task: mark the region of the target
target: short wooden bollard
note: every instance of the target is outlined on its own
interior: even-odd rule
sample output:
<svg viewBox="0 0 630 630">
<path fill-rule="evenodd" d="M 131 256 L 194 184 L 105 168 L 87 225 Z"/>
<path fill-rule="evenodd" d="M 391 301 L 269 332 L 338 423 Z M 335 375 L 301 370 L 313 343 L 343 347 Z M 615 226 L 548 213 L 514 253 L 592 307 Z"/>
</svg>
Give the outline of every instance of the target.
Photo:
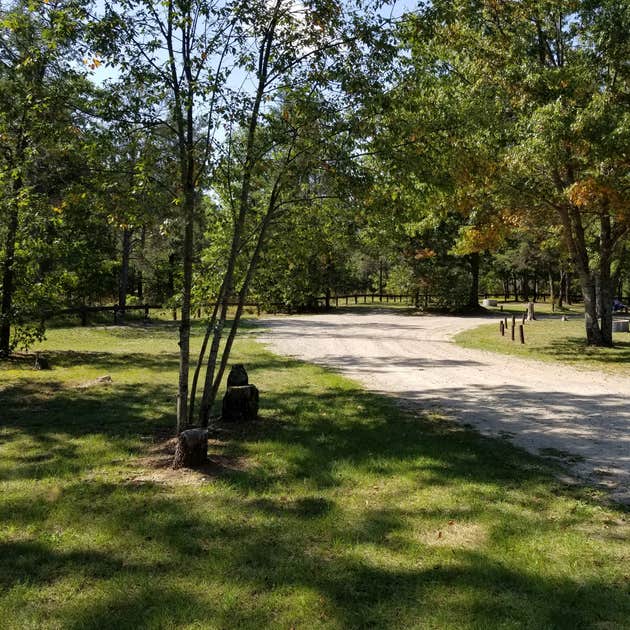
<svg viewBox="0 0 630 630">
<path fill-rule="evenodd" d="M 506 331 L 508 327 L 508 321 L 506 316 L 504 319 L 504 324 Z"/>
<path fill-rule="evenodd" d="M 499 329 L 501 336 L 504 336 L 505 333 L 505 329 L 504 322 L 502 319 L 500 322 Z"/>
<path fill-rule="evenodd" d="M 525 325 L 521 324 L 519 326 L 519 334 L 520 342 L 521 344 L 525 344 L 524 330 L 524 326 Z"/>
<path fill-rule="evenodd" d="M 515 341 L 515 324 L 513 320 L 511 327 L 511 341 Z"/>
<path fill-rule="evenodd" d="M 524 313 L 522 316 L 521 325 L 524 325 L 526 320 L 527 314 L 528 313 Z"/>
</svg>

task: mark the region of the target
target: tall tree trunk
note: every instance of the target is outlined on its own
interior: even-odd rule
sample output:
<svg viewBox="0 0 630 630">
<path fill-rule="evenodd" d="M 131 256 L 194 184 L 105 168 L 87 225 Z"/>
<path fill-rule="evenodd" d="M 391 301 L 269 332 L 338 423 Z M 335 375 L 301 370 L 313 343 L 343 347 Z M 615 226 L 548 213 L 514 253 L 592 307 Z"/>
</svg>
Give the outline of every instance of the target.
<svg viewBox="0 0 630 630">
<path fill-rule="evenodd" d="M 140 301 L 144 300 L 144 295 L 143 272 L 141 268 L 137 270 L 137 296 Z M 146 226 L 142 226 L 141 230 L 140 245 L 140 251 L 141 263 L 144 259 L 146 239 Z"/>
<path fill-rule="evenodd" d="M 214 381 L 212 386 L 211 399 L 213 403 L 216 398 L 220 384 L 228 362 L 232 347 L 240 321 L 251 281 L 257 268 L 268 228 L 275 210 L 279 191 L 280 182 L 280 178 L 277 178 L 271 194 L 266 213 L 261 225 L 254 251 L 251 256 L 247 271 L 239 294 L 237 308 L 222 355 L 220 364 Z"/>
<path fill-rule="evenodd" d="M 519 301 L 519 297 L 518 282 L 517 276 L 515 273 L 512 275 L 514 294 L 514 301 L 517 302 Z"/>
<path fill-rule="evenodd" d="M 566 285 L 566 281 L 567 275 L 565 270 L 561 268 L 560 275 L 558 297 L 558 306 L 561 310 L 563 307 L 563 303 L 565 299 Z"/>
<path fill-rule="evenodd" d="M 13 303 L 13 296 L 15 287 L 14 282 L 15 246 L 16 244 L 19 218 L 17 202 L 12 203 L 7 229 L 7 233 L 5 241 L 5 254 L 3 263 L 2 286 L 2 297 L 0 315 L 0 356 L 5 357 L 9 356 L 11 349 L 10 343 L 11 323 L 11 315 Z M 22 186 L 19 180 L 15 182 L 14 190 L 18 190 Z"/>
<path fill-rule="evenodd" d="M 589 258 L 584 229 L 579 209 L 570 204 L 558 208 L 559 216 L 563 226 L 563 232 L 567 246 L 572 257 L 579 277 L 584 302 L 585 314 L 585 324 L 587 344 L 598 346 L 606 345 L 599 324 L 597 312 L 597 297 L 595 276 L 590 268 Z"/>
<path fill-rule="evenodd" d="M 530 290 L 528 273 L 523 271 L 522 276 L 522 283 L 521 287 L 522 299 L 524 302 L 528 302 L 530 297 Z"/>
<path fill-rule="evenodd" d="M 611 272 L 612 256 L 612 234 L 610 214 L 608 212 L 608 208 L 604 208 L 600 220 L 600 264 L 598 288 L 601 323 L 602 344 L 606 346 L 613 346 L 612 329 L 612 323 L 613 315 L 612 310 L 613 292 Z"/>
<path fill-rule="evenodd" d="M 471 280 L 468 304 L 469 308 L 475 308 L 479 306 L 479 282 L 480 260 L 480 256 L 478 252 L 474 252 L 468 256 L 469 260 L 471 275 Z"/>
<path fill-rule="evenodd" d="M 192 198 L 185 203 L 190 206 L 185 213 L 190 217 L 186 222 L 184 230 L 183 271 L 183 278 L 181 312 L 179 331 L 179 340 L 180 354 L 177 411 L 177 433 L 183 430 L 188 417 L 188 385 L 190 354 L 190 323 L 193 255 L 193 225 L 192 216 L 194 205 L 194 189 Z"/>
<path fill-rule="evenodd" d="M 121 308 L 120 321 L 124 321 L 126 302 L 126 297 L 128 293 L 129 277 L 129 267 L 132 244 L 132 230 L 129 228 L 124 228 L 122 235 L 121 260 L 121 268 L 119 278 L 118 304 Z"/>
</svg>

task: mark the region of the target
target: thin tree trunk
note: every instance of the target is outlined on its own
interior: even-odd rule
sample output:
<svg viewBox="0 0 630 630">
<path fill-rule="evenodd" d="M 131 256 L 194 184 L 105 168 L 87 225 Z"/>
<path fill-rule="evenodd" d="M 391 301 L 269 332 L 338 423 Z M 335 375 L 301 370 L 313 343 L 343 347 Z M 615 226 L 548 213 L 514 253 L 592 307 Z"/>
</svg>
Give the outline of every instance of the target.
<svg viewBox="0 0 630 630">
<path fill-rule="evenodd" d="M 600 267 L 598 288 L 601 323 L 602 344 L 606 346 L 613 346 L 612 329 L 612 318 L 613 320 L 612 305 L 613 300 L 612 287 L 611 268 L 612 260 L 612 233 L 610 216 L 607 208 L 604 208 L 600 221 Z"/>
<path fill-rule="evenodd" d="M 121 308 L 120 318 L 120 322 L 124 321 L 125 316 L 126 298 L 128 292 L 129 278 L 129 266 L 132 244 L 132 230 L 124 227 L 122 235 L 121 260 L 121 268 L 119 276 L 119 287 L 118 304 Z"/>
<path fill-rule="evenodd" d="M 250 261 L 239 295 L 237 308 L 222 355 L 218 371 L 212 386 L 211 399 L 211 405 L 215 401 L 223 375 L 225 371 L 242 314 L 244 305 L 252 278 L 257 266 L 270 222 L 276 205 L 278 190 L 279 180 L 277 180 L 271 195 L 267 211 L 262 223 L 255 248 Z"/>
<path fill-rule="evenodd" d="M 5 254 L 3 264 L 2 298 L 0 316 L 0 356 L 5 357 L 9 356 L 11 349 L 10 343 L 11 323 L 11 315 L 13 303 L 13 296 L 15 287 L 14 282 L 15 247 L 19 222 L 19 215 L 16 201 L 12 206 L 7 229 L 7 233 L 5 241 Z M 21 183 L 19 179 L 15 182 L 14 191 L 19 190 Z"/>
<path fill-rule="evenodd" d="M 277 0 L 269 27 L 263 36 L 259 52 L 258 83 L 248 130 L 239 204 L 239 210 L 234 227 L 234 232 L 224 280 L 225 290 L 220 310 L 220 314 L 215 328 L 208 361 L 200 410 L 200 422 L 205 428 L 208 424 L 212 401 L 212 393 L 215 371 L 223 329 L 227 318 L 229 298 L 233 289 L 236 260 L 240 247 L 243 230 L 250 208 L 251 180 L 255 163 L 255 139 L 259 121 L 260 108 L 263 100 L 268 78 L 269 65 L 276 28 L 281 6 L 281 0 Z"/>
<path fill-rule="evenodd" d="M 470 253 L 469 259 L 471 275 L 471 282 L 468 303 L 469 308 L 475 308 L 479 306 L 479 282 L 480 260 L 480 256 L 478 252 Z"/>
<path fill-rule="evenodd" d="M 189 424 L 193 424 L 194 412 L 195 411 L 196 397 L 199 376 L 205 357 L 209 340 L 215 325 L 218 311 L 223 299 L 224 284 L 222 284 L 215 302 L 212 315 L 207 325 L 202 344 L 194 372 L 189 399 Z"/>
</svg>

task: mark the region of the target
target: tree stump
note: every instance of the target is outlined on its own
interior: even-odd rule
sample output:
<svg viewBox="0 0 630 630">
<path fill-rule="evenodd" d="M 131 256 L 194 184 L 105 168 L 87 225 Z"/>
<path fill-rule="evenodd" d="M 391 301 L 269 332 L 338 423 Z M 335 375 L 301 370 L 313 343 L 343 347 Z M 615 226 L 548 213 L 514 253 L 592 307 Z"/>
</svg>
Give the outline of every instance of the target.
<svg viewBox="0 0 630 630">
<path fill-rule="evenodd" d="M 176 469 L 184 467 L 191 468 L 202 465 L 207 462 L 208 440 L 208 429 L 194 428 L 181 432 L 178 436 L 172 467 Z"/>
<path fill-rule="evenodd" d="M 222 408 L 222 421 L 235 422 L 251 421 L 256 419 L 258 414 L 259 394 L 258 389 L 253 385 L 229 386 L 223 399 Z"/>
<path fill-rule="evenodd" d="M 51 369 L 49 362 L 46 357 L 42 355 L 38 352 L 35 356 L 35 360 L 33 369 L 38 370 L 47 370 Z"/>
<path fill-rule="evenodd" d="M 527 305 L 527 311 L 526 309 L 527 317 L 527 321 L 531 321 L 536 320 L 535 311 L 535 306 L 533 302 L 528 302 Z"/>
<path fill-rule="evenodd" d="M 227 387 L 244 386 L 249 384 L 247 372 L 242 364 L 235 364 L 231 369 L 227 379 Z"/>
</svg>

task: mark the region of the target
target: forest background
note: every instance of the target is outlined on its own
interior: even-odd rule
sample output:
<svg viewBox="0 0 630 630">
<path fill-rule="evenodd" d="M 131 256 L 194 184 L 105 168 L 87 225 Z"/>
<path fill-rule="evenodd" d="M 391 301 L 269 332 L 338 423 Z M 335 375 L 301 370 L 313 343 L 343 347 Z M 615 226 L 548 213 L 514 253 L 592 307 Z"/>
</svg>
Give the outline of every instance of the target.
<svg viewBox="0 0 630 630">
<path fill-rule="evenodd" d="M 590 345 L 612 345 L 612 300 L 629 294 L 630 148 L 630 5 L 617 2 L 533 0 L 517 3 L 490 0 L 420 3 L 416 7 L 384 2 L 309 0 L 88 2 L 73 0 L 20 2 L 1 3 L 0 78 L 0 257 L 1 291 L 0 352 L 4 357 L 42 337 L 47 319 L 63 308 L 103 304 L 157 303 L 180 308 L 178 425 L 207 424 L 246 301 L 297 312 L 317 308 L 317 297 L 339 293 L 392 292 L 424 297 L 432 307 L 455 310 L 477 307 L 479 294 L 489 293 L 524 302 L 545 293 L 560 307 L 578 293 L 585 307 L 585 335 Z M 190 357 L 190 318 L 201 307 L 205 316 L 206 334 L 200 355 Z"/>
</svg>

